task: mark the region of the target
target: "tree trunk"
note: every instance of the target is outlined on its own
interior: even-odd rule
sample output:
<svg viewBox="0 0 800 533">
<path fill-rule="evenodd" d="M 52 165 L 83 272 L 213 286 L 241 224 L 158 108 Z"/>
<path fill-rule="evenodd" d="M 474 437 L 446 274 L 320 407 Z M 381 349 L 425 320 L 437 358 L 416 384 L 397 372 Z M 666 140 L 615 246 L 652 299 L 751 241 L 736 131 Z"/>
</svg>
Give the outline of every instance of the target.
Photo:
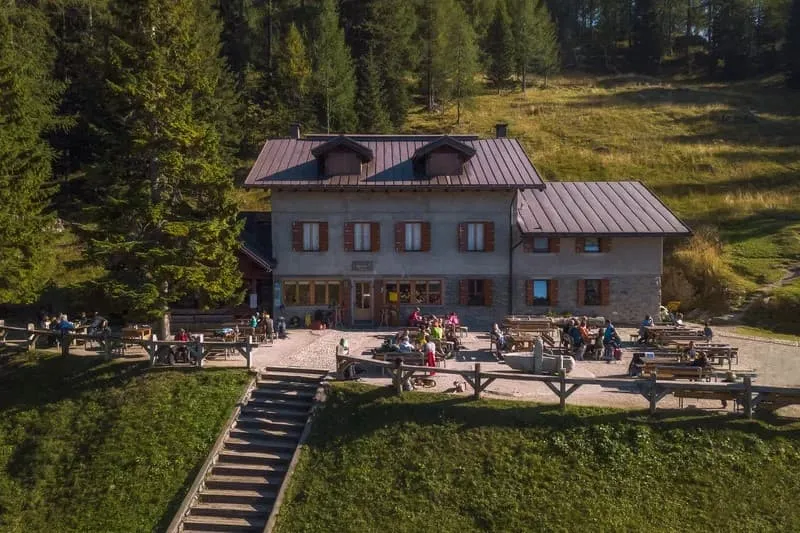
<svg viewBox="0 0 800 533">
<path fill-rule="evenodd" d="M 526 91 L 526 67 L 524 63 L 525 62 L 523 62 L 521 74 L 521 82 L 522 92 L 525 93 Z"/>
<path fill-rule="evenodd" d="M 170 326 L 170 321 L 169 310 L 165 309 L 162 315 L 158 328 L 158 338 L 161 340 L 167 340 L 171 335 Z"/>
</svg>

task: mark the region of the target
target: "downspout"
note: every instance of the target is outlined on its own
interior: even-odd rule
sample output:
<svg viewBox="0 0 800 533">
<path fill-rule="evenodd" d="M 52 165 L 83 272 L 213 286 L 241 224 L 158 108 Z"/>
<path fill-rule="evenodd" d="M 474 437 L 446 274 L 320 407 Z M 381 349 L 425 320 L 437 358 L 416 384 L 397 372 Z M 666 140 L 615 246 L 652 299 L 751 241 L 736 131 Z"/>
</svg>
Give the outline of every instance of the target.
<svg viewBox="0 0 800 533">
<path fill-rule="evenodd" d="M 521 239 L 516 243 L 513 242 L 514 233 L 513 231 L 514 227 L 517 223 L 516 210 L 515 208 L 519 191 L 516 190 L 512 198 L 509 211 L 509 265 L 508 288 L 508 315 L 514 315 L 514 306 L 513 302 L 514 294 L 513 266 L 514 256 L 514 251 L 522 244 L 523 240 Z"/>
</svg>

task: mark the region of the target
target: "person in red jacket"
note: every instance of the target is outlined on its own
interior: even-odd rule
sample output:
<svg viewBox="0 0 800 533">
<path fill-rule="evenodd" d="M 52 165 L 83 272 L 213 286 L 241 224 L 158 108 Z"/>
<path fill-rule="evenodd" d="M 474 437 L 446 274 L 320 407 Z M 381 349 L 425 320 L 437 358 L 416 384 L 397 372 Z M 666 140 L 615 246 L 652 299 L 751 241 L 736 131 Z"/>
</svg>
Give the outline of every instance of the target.
<svg viewBox="0 0 800 533">
<path fill-rule="evenodd" d="M 420 310 L 420 308 L 416 308 L 414 312 L 410 315 L 408 321 L 408 325 L 412 327 L 418 327 L 422 320 L 422 316 Z"/>
</svg>

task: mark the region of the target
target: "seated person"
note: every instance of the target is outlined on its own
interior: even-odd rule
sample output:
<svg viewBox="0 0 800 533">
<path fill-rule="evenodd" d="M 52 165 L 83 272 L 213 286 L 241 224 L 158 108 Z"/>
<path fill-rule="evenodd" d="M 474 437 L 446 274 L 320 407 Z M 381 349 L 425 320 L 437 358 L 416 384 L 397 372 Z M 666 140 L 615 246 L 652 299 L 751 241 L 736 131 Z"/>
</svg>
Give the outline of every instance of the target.
<svg viewBox="0 0 800 533">
<path fill-rule="evenodd" d="M 696 357 L 691 361 L 690 366 L 703 368 L 707 368 L 710 364 L 704 352 L 701 352 L 696 355 Z"/>
<path fill-rule="evenodd" d="M 705 328 L 704 326 L 703 334 L 707 343 L 711 343 L 713 339 L 713 332 L 710 326 L 710 321 L 707 320 L 705 323 Z"/>
<path fill-rule="evenodd" d="M 409 353 L 414 351 L 414 346 L 410 342 L 409 337 L 403 337 L 398 345 L 397 350 L 400 352 Z"/>
<path fill-rule="evenodd" d="M 430 336 L 433 340 L 442 340 L 444 337 L 444 333 L 443 329 L 438 321 L 436 321 L 431 329 Z"/>
<path fill-rule="evenodd" d="M 57 328 L 62 334 L 69 330 L 75 330 L 75 324 L 69 321 L 66 314 L 62 314 L 58 323 Z"/>
<path fill-rule="evenodd" d="M 456 327 L 460 326 L 460 321 L 458 317 L 455 312 L 451 312 L 448 317 L 447 322 L 447 324 L 451 326 Z"/>
<path fill-rule="evenodd" d="M 254 329 L 257 328 L 259 322 L 258 315 L 254 313 L 250 318 L 249 321 L 249 326 Z"/>
<path fill-rule="evenodd" d="M 423 322 L 423 318 L 421 314 L 420 308 L 416 308 L 409 317 L 408 321 L 408 325 L 412 327 L 417 327 Z"/>
<path fill-rule="evenodd" d="M 492 334 L 496 340 L 497 351 L 500 352 L 507 350 L 507 340 L 505 335 L 502 331 L 496 322 L 493 326 Z"/>
<path fill-rule="evenodd" d="M 426 328 L 424 326 L 420 326 L 415 339 L 417 347 L 418 346 L 422 346 L 425 342 L 425 338 L 427 334 Z"/>
<path fill-rule="evenodd" d="M 653 320 L 650 315 L 646 315 L 645 319 L 642 322 L 639 329 L 639 337 L 638 343 L 641 344 L 645 343 L 647 339 L 647 328 L 653 326 L 654 324 Z"/>
<path fill-rule="evenodd" d="M 641 352 L 635 352 L 631 361 L 629 365 L 628 371 L 629 377 L 636 377 L 640 376 L 643 372 L 644 366 L 644 360 L 643 356 Z"/>
<path fill-rule="evenodd" d="M 694 345 L 694 341 L 690 341 L 686 349 L 684 350 L 683 355 L 685 358 L 691 361 L 695 359 L 697 352 Z"/>
</svg>

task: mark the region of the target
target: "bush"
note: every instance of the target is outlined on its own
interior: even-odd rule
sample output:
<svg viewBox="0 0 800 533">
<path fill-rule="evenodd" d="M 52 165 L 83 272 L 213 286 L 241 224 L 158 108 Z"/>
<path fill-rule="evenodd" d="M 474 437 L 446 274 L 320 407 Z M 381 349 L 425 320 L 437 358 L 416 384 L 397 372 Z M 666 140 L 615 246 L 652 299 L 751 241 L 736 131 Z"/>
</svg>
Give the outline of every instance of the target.
<svg viewBox="0 0 800 533">
<path fill-rule="evenodd" d="M 800 314 L 800 281 L 789 285 L 775 289 L 770 296 L 754 303 L 748 310 L 746 317 L 747 322 L 762 326 L 774 331 L 795 334 L 800 333 L 800 322 L 797 318 Z"/>
</svg>

